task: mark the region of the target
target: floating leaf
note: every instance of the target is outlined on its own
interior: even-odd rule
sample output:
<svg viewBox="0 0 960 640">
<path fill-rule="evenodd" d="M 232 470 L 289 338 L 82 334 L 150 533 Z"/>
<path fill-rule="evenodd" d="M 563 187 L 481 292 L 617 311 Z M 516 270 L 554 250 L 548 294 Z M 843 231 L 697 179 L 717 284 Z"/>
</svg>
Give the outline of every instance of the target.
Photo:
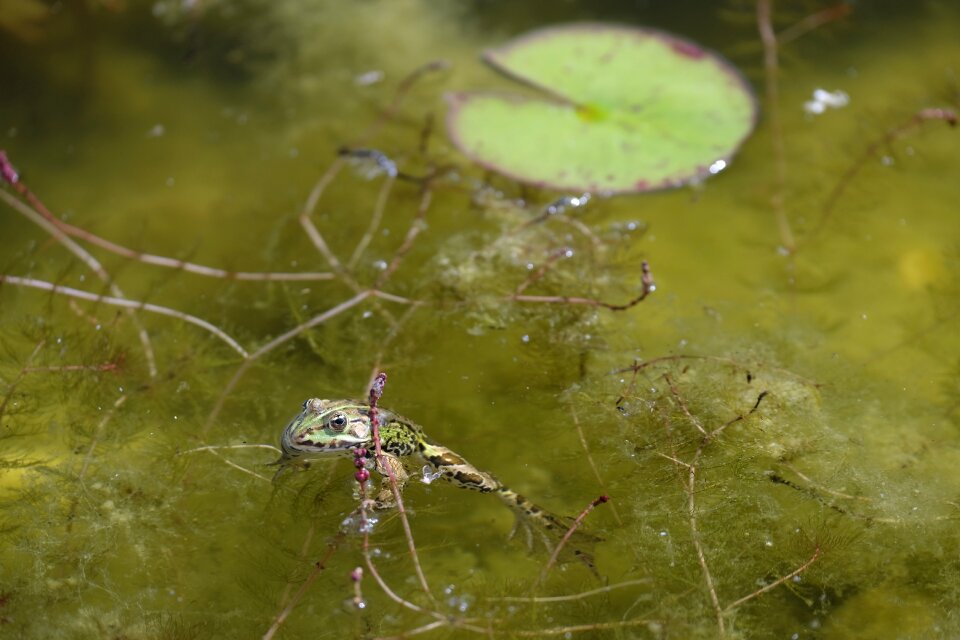
<svg viewBox="0 0 960 640">
<path fill-rule="evenodd" d="M 603 24 L 574 24 L 537 30 L 484 53 L 484 60 L 510 77 L 543 91 L 540 95 L 510 95 L 499 93 L 458 93 L 449 95 L 448 131 L 455 144 L 478 164 L 526 183 L 565 191 L 638 192 L 680 186 L 721 171 L 753 128 L 758 110 L 753 94 L 745 79 L 725 59 L 687 40 L 655 30 Z"/>
</svg>

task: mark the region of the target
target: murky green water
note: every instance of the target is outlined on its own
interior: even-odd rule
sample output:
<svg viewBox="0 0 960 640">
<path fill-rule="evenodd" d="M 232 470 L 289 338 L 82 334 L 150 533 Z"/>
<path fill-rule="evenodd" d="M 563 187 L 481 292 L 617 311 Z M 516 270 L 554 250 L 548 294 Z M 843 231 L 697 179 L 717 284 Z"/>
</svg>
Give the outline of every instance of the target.
<svg viewBox="0 0 960 640">
<path fill-rule="evenodd" d="M 309 193 L 344 144 L 359 144 L 410 70 L 441 57 L 453 65 L 415 84 L 392 119 L 369 141 L 414 176 L 453 162 L 457 172 L 436 183 L 422 231 L 382 290 L 422 305 L 367 299 L 248 363 L 220 338 L 181 320 L 8 284 L 0 287 L 0 636 L 32 638 L 259 638 L 294 599 L 277 637 L 551 637 L 948 638 L 958 636 L 960 458 L 957 179 L 959 133 L 933 120 L 877 147 L 823 219 L 824 204 L 843 175 L 876 143 L 923 108 L 958 108 L 958 14 L 948 3 L 858 3 L 855 13 L 785 46 L 779 94 L 788 172 L 783 194 L 798 250 L 785 255 L 769 200 L 777 190 L 768 116 L 727 171 L 699 188 L 593 202 L 569 218 L 524 224 L 557 195 L 527 190 L 469 168 L 443 138 L 443 91 L 505 85 L 476 60 L 478 50 L 547 21 L 610 18 L 667 28 L 722 51 L 762 90 L 761 52 L 749 3 L 711 8 L 562 3 L 545 13 L 536 3 L 311 2 L 130 6 L 96 3 L 1 32 L 0 140 L 28 186 L 63 220 L 133 249 L 236 271 L 330 271 L 297 220 Z M 271 485 L 277 453 L 265 448 L 197 448 L 275 443 L 305 398 L 361 396 L 378 368 L 390 374 L 384 404 L 421 423 L 430 435 L 552 511 L 575 515 L 601 493 L 612 498 L 589 515 L 583 527 L 604 539 L 595 549 L 601 580 L 576 563 L 556 567 L 540 582 L 549 554 L 507 540 L 513 516 L 490 496 L 411 481 L 404 498 L 432 601 L 417 582 L 399 519 L 385 513 L 368 539 L 380 586 L 365 563 L 362 535 L 349 534 L 314 577 L 311 571 L 356 503 L 350 462 L 330 460 Z M 356 290 L 342 281 L 253 282 L 197 276 L 119 257 L 80 239 L 129 298 L 177 310 L 213 323 L 251 353 L 300 324 L 352 299 Z M 9 204 L 14 192 L 0 204 L 0 272 L 106 295 L 110 291 L 83 262 Z M 347 263 L 367 226 L 385 179 L 346 165 L 320 199 L 313 219 L 334 254 Z M 400 179 L 390 193 L 381 228 L 350 270 L 358 291 L 372 287 L 401 247 L 423 198 L 420 185 Z M 658 283 L 655 295 L 628 311 L 505 299 L 561 247 L 573 250 L 525 293 L 626 301 L 638 293 L 640 261 L 649 259 Z M 801 107 L 817 87 L 847 91 L 851 104 L 813 118 Z M 354 608 L 350 572 L 360 565 L 365 609 Z M 781 7 L 783 27 L 823 6 Z M 135 322 L 149 333 L 158 373 L 153 377 Z M 419 148 L 424 122 L 436 123 L 425 154 Z M 28 4 L 3 0 L 4 16 Z"/>
</svg>

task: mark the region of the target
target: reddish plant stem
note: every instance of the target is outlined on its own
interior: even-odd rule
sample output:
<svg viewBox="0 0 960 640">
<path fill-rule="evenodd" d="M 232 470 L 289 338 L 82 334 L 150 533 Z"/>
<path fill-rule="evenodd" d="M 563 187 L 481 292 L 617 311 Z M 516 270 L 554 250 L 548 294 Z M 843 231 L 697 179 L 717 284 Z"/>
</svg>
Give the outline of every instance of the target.
<svg viewBox="0 0 960 640">
<path fill-rule="evenodd" d="M 394 118 L 406 96 L 416 83 L 428 74 L 445 70 L 452 66 L 450 62 L 442 59 L 438 59 L 427 63 L 415 69 L 402 79 L 397 88 L 390 105 L 382 112 L 380 116 L 360 137 L 360 141 L 368 140 L 376 136 L 384 126 Z"/>
<path fill-rule="evenodd" d="M 601 504 L 607 503 L 610 499 L 607 495 L 601 495 L 595 499 L 585 508 L 581 512 L 576 518 L 563 537 L 554 549 L 540 576 L 540 582 L 544 580 L 549 571 L 555 564 L 561 552 L 575 532 L 580 526 L 589 513 L 594 509 Z"/>
<path fill-rule="evenodd" d="M 354 606 L 358 609 L 362 609 L 366 606 L 362 591 L 363 568 L 358 566 L 350 574 L 350 578 L 353 584 L 354 595 L 352 601 Z"/>
<path fill-rule="evenodd" d="M 811 14 L 800 20 L 775 36 L 780 46 L 793 41 L 826 24 L 843 18 L 851 14 L 854 9 L 852 2 L 845 1 Z"/>
<path fill-rule="evenodd" d="M 119 364 L 115 362 L 109 362 L 97 365 L 70 365 L 52 366 L 32 367 L 26 370 L 28 373 L 41 372 L 68 372 L 91 371 L 98 372 L 111 371 L 115 371 L 119 368 Z"/>
<path fill-rule="evenodd" d="M 779 71 L 777 38 L 772 23 L 772 0 L 756 0 L 757 26 L 763 46 L 767 113 L 769 124 L 775 171 L 774 192 L 770 199 L 779 231 L 781 245 L 786 252 L 791 253 L 795 250 L 795 242 L 785 210 L 785 191 L 787 168 L 782 126 L 779 110 Z"/>
<path fill-rule="evenodd" d="M 417 212 L 404 239 L 386 268 L 376 280 L 374 287 L 380 289 L 397 269 L 402 261 L 411 249 L 416 239 L 425 227 L 426 214 L 432 201 L 433 193 L 429 179 L 423 185 Z"/>
<path fill-rule="evenodd" d="M 623 311 L 631 308 L 644 300 L 657 289 L 647 261 L 643 261 L 641 268 L 642 272 L 642 289 L 639 295 L 626 303 L 622 304 L 613 304 L 596 299 L 579 297 L 559 296 L 544 296 L 524 295 L 515 293 L 505 297 L 507 300 L 519 302 L 578 304 L 602 307 L 614 311 Z"/>
<path fill-rule="evenodd" d="M 337 548 L 339 544 L 344 538 L 345 534 L 341 531 L 331 540 L 323 556 L 314 565 L 313 569 L 286 607 L 279 612 L 267 632 L 262 636 L 263 640 L 271 640 L 276 634 L 310 587 L 319 577 L 326 567 L 326 564 Z"/>
<path fill-rule="evenodd" d="M 378 403 L 383 393 L 387 378 L 386 373 L 380 371 L 374 379 L 369 391 L 370 417 L 373 430 L 373 435 L 377 465 L 387 476 L 398 510 L 414 568 L 421 586 L 428 598 L 433 601 L 433 596 L 420 563 L 408 517 L 404 505 L 396 476 L 391 465 L 384 457 L 380 435 L 380 424 L 378 410 Z"/>
<path fill-rule="evenodd" d="M 821 557 L 823 549 L 818 545 L 810 558 L 794 571 L 755 591 L 733 602 L 724 608 L 722 612 L 727 613 L 752 599 L 760 596 L 770 591 L 783 584 L 804 572 L 815 562 Z"/>
<path fill-rule="evenodd" d="M 236 340 L 214 325 L 200 318 L 167 307 L 129 299 L 125 297 L 104 296 L 40 280 L 0 274 L 0 283 L 6 283 L 14 285 L 45 290 L 54 293 L 119 307 L 127 309 L 141 310 L 176 318 L 183 321 L 203 328 L 223 341 L 242 357 L 248 358 L 247 352 Z"/>
<path fill-rule="evenodd" d="M 26 358 L 23 365 L 20 370 L 8 385 L 3 399 L 0 403 L 0 423 L 1 425 L 8 406 L 18 386 L 28 372 L 30 364 L 44 347 L 46 341 L 42 339 L 36 345 L 33 350 Z"/>
<path fill-rule="evenodd" d="M 115 298 L 126 299 L 125 295 L 99 261 L 82 247 L 66 235 L 57 224 L 49 219 L 53 217 L 40 200 L 29 191 L 20 179 L 4 153 L 0 151 L 0 174 L 21 196 L 30 195 L 27 199 L 33 206 L 29 205 L 5 192 L 0 190 L 0 198 L 13 208 L 46 231 L 56 241 L 81 261 L 102 281 L 107 285 Z M 125 312 L 136 328 L 144 353 L 150 377 L 155 378 L 158 372 L 151 339 L 134 309 L 127 307 Z"/>
<path fill-rule="evenodd" d="M 572 257 L 573 253 L 572 249 L 568 247 L 563 247 L 552 252 L 546 259 L 541 266 L 532 273 L 520 284 L 516 288 L 513 295 L 517 296 L 521 294 L 530 286 L 542 279 L 553 266 L 557 262 L 564 258 Z"/>
<path fill-rule="evenodd" d="M 915 113 L 904 123 L 889 130 L 882 136 L 870 144 L 859 158 L 844 173 L 831 191 L 825 202 L 820 220 L 811 235 L 816 235 L 824 228 L 832 214 L 837 202 L 853 180 L 864 167 L 869 159 L 877 154 L 881 148 L 906 135 L 929 121 L 942 121 L 952 128 L 956 126 L 958 121 L 958 116 L 956 112 L 949 109 L 935 108 L 925 108 Z"/>
<path fill-rule="evenodd" d="M 576 410 L 572 402 L 569 406 L 572 418 L 582 446 L 590 466 L 601 490 L 606 490 L 605 483 L 594 461 Z M 611 503 L 611 509 L 618 525 L 622 526 L 623 522 L 616 508 L 616 504 Z"/>
</svg>

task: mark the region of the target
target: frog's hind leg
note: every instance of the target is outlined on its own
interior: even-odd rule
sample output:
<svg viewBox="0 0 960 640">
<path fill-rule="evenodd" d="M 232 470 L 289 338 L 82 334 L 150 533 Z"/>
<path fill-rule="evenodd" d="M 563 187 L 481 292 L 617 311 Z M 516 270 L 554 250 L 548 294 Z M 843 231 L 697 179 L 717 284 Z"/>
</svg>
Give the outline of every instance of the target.
<svg viewBox="0 0 960 640">
<path fill-rule="evenodd" d="M 532 549 L 541 543 L 551 555 L 575 525 L 575 519 L 556 515 L 540 507 L 523 496 L 505 487 L 498 489 L 499 498 L 514 512 L 516 519 L 514 528 L 511 534 L 512 538 L 519 530 L 524 532 L 528 548 Z M 581 562 L 595 575 L 599 577 L 594 561 L 592 550 L 596 543 L 603 539 L 578 529 L 570 534 L 558 558 L 561 563 L 577 560 Z"/>
<path fill-rule="evenodd" d="M 424 440 L 420 445 L 420 455 L 449 482 L 459 487 L 486 493 L 495 493 L 516 515 L 516 524 L 513 535 L 519 530 L 524 530 L 529 549 L 534 547 L 541 542 L 551 554 L 574 524 L 573 519 L 562 518 L 543 509 L 505 486 L 493 476 L 475 467 L 458 454 L 447 448 Z M 561 563 L 577 558 L 598 576 L 590 549 L 600 539 L 579 530 L 572 533 L 558 559 Z"/>
</svg>

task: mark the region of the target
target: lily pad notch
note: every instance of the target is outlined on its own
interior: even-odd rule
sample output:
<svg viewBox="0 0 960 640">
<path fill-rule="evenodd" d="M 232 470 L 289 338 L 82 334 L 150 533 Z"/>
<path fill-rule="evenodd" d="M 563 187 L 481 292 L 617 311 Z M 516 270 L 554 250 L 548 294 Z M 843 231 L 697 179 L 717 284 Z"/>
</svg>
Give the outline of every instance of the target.
<svg viewBox="0 0 960 640">
<path fill-rule="evenodd" d="M 653 29 L 598 23 L 578 23 L 538 29 L 483 53 L 483 59 L 493 68 L 537 91 L 512 94 L 500 92 L 464 92 L 448 94 L 447 130 L 454 144 L 477 164 L 527 184 L 562 191 L 582 191 L 598 193 L 635 193 L 677 187 L 705 179 L 723 170 L 756 124 L 758 105 L 751 87 L 734 66 L 717 54 L 683 38 Z"/>
</svg>

